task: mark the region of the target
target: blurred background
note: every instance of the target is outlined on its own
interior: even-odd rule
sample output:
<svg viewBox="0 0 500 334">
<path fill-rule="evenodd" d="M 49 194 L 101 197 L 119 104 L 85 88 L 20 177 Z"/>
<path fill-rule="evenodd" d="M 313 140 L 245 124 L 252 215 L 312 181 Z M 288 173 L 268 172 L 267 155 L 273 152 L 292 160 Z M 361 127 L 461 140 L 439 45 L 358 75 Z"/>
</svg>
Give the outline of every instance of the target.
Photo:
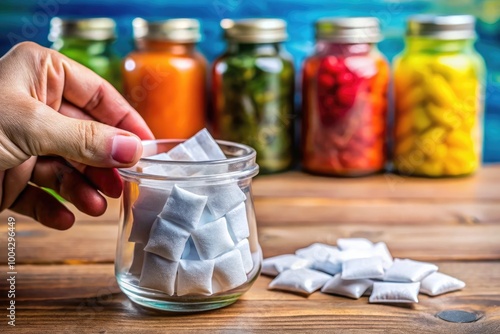
<svg viewBox="0 0 500 334">
<path fill-rule="evenodd" d="M 289 40 L 286 44 L 289 52 L 293 54 L 296 68 L 299 69 L 304 58 L 313 51 L 314 44 L 312 23 L 320 17 L 337 16 L 375 16 L 380 20 L 385 38 L 379 47 L 389 60 L 404 48 L 403 39 L 406 18 L 410 15 L 421 13 L 448 14 L 473 14 L 478 18 L 477 27 L 478 38 L 476 48 L 484 58 L 488 69 L 486 95 L 485 134 L 483 162 L 500 162 L 500 56 L 500 0 L 339 0 L 335 1 L 325 0 L 193 0 L 180 1 L 160 0 L 125 0 L 2 0 L 0 4 L 0 55 L 4 54 L 16 43 L 28 40 L 47 46 L 51 44 L 48 39 L 50 20 L 54 16 L 78 18 L 91 17 L 112 17 L 118 24 L 118 38 L 115 44 L 116 51 L 123 56 L 133 49 L 131 21 L 136 17 L 143 17 L 149 20 L 183 17 L 197 18 L 202 22 L 203 39 L 199 46 L 202 53 L 211 61 L 224 50 L 225 45 L 219 24 L 222 18 L 275 17 L 285 19 L 288 23 Z"/>
</svg>

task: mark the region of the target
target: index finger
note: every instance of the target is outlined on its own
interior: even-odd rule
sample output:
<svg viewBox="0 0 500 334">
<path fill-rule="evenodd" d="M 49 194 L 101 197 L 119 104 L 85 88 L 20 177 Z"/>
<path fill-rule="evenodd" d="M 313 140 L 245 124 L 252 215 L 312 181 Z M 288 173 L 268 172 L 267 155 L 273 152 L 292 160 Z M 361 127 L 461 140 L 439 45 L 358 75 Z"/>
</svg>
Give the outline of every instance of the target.
<svg viewBox="0 0 500 334">
<path fill-rule="evenodd" d="M 129 131 L 135 134 L 144 140 L 154 138 L 153 134 L 139 114 L 130 105 L 120 93 L 109 83 L 89 69 L 78 63 L 58 53 L 56 53 L 59 60 L 63 68 L 64 80 L 63 97 L 74 105 L 84 110 L 95 119 L 103 123 Z"/>
</svg>

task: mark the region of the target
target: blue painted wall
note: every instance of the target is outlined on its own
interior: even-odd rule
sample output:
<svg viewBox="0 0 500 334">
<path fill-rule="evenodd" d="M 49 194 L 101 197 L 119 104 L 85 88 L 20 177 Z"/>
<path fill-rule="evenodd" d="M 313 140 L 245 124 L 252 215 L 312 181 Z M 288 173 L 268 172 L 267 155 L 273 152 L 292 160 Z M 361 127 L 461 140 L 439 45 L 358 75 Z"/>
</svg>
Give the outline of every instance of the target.
<svg viewBox="0 0 500 334">
<path fill-rule="evenodd" d="M 115 45 L 118 52 L 123 56 L 132 49 L 131 21 L 137 16 L 149 19 L 159 19 L 179 17 L 190 17 L 199 19 L 202 23 L 204 39 L 200 44 L 201 50 L 210 61 L 224 50 L 219 23 L 224 18 L 267 17 L 279 17 L 288 21 L 290 38 L 286 46 L 293 55 L 298 69 L 305 56 L 312 52 L 314 45 L 312 23 L 318 18 L 328 16 L 377 16 L 382 24 L 385 40 L 379 45 L 382 52 L 390 59 L 403 48 L 404 25 L 407 16 L 418 13 L 429 13 L 452 14 L 462 13 L 475 14 L 479 19 L 477 30 L 479 37 L 476 47 L 485 59 L 488 67 L 488 81 L 486 99 L 484 162 L 500 162 L 500 56 L 500 0 L 456 0 L 452 1 L 440 0 L 335 0 L 187 0 L 183 1 L 165 0 L 23 0 L 1 0 L 0 5 L 0 55 L 5 53 L 14 44 L 23 40 L 32 40 L 46 46 L 51 45 L 47 39 L 50 18 L 54 16 L 71 17 L 112 17 L 117 21 L 119 37 Z"/>
</svg>

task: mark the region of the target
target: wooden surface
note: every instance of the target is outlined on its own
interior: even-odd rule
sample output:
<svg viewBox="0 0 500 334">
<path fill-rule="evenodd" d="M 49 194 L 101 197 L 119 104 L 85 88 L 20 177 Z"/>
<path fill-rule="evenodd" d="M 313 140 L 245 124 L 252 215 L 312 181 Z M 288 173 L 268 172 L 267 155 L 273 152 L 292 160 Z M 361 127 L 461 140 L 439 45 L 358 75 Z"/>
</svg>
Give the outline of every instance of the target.
<svg viewBox="0 0 500 334">
<path fill-rule="evenodd" d="M 500 166 L 489 166 L 472 178 L 437 180 L 400 177 L 388 174 L 358 179 L 325 178 L 294 172 L 271 176 L 258 177 L 254 182 L 254 194 L 260 241 L 265 257 L 291 252 L 314 242 L 334 243 L 338 237 L 366 237 L 374 241 L 385 241 L 394 256 L 432 261 L 439 265 L 441 271 L 460 278 L 468 284 L 464 290 L 437 297 L 419 296 L 420 304 L 399 306 L 368 304 L 366 297 L 356 300 L 316 293 L 307 298 L 288 293 L 266 290 L 270 278 L 261 276 L 249 292 L 233 305 L 222 309 L 203 313 L 183 315 L 157 313 L 134 306 L 119 290 L 115 282 L 113 263 L 118 226 L 118 201 L 111 201 L 108 212 L 103 217 L 93 218 L 79 214 L 77 223 L 71 230 L 63 232 L 50 230 L 28 219 L 10 212 L 0 213 L 1 227 L 0 235 L 2 253 L 6 255 L 7 217 L 13 215 L 16 219 L 17 243 L 16 328 L 7 325 L 6 256 L 2 255 L 2 278 L 0 282 L 1 333 L 168 333 L 191 332 L 230 333 L 268 332 L 281 333 L 421 333 L 486 334 L 500 333 Z M 476 322 L 462 324 L 445 322 L 435 316 L 439 311 L 457 309 L 475 312 L 483 317 Z"/>
</svg>

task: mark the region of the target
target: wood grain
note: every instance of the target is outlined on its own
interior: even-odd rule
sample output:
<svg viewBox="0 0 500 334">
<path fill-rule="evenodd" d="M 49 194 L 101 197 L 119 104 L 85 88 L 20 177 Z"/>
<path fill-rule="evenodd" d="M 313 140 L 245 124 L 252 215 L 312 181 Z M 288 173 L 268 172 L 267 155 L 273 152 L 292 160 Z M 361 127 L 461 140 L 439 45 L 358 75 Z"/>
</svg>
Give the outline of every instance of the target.
<svg viewBox="0 0 500 334">
<path fill-rule="evenodd" d="M 468 178 L 434 179 L 410 177 L 391 174 L 385 174 L 359 178 L 334 178 L 309 175 L 299 172 L 290 172 L 282 174 L 267 176 L 258 176 L 253 185 L 254 195 L 258 197 L 319 197 L 347 199 L 431 199 L 436 201 L 449 200 L 500 200 L 500 192 L 498 188 L 500 181 L 500 172 L 497 166 L 487 166 L 475 175 Z"/>
<path fill-rule="evenodd" d="M 365 224 L 357 223 L 315 224 L 306 222 L 302 224 L 297 223 L 281 224 L 274 226 L 259 226 L 259 240 L 266 257 L 293 252 L 299 248 L 305 247 L 315 242 L 334 244 L 339 237 L 366 237 L 374 241 L 385 241 L 395 257 L 411 257 L 422 260 L 500 260 L 500 224 L 482 225 L 472 225 L 466 224 L 458 225 L 428 224 L 423 228 L 410 223 L 389 224 L 375 223 Z M 51 230 L 34 222 L 18 227 L 17 243 L 17 264 L 36 264 L 59 263 L 68 264 L 91 263 L 112 263 L 114 259 L 118 229 L 115 222 L 99 224 L 100 225 L 82 223 L 65 232 Z M 1 263 L 6 263 L 5 256 Z"/>
<path fill-rule="evenodd" d="M 17 326 L 12 328 L 0 323 L 1 333 L 201 333 L 305 333 L 496 334 L 500 332 L 500 166 L 488 166 L 471 178 L 433 180 L 403 177 L 392 175 L 378 175 L 360 179 L 325 178 L 296 172 L 257 177 L 253 187 L 260 243 L 266 257 L 291 252 L 315 242 L 335 243 L 338 237 L 366 237 L 374 241 L 385 241 L 394 256 L 436 262 L 441 271 L 464 280 L 468 284 L 464 290 L 437 297 L 420 296 L 420 303 L 408 306 L 368 304 L 366 297 L 356 300 L 316 293 L 307 298 L 289 293 L 266 290 L 271 278 L 260 276 L 249 292 L 233 305 L 221 310 L 185 315 L 153 312 L 133 305 L 119 290 L 114 277 L 113 261 L 118 230 L 119 201 L 111 200 L 106 215 L 96 218 L 77 213 L 77 222 L 73 228 L 64 232 L 50 230 L 29 219 L 7 211 L 0 214 L 0 222 L 4 222 L 10 214 L 16 216 L 17 242 Z M 449 309 L 460 309 L 479 313 L 483 317 L 475 323 L 455 324 L 438 319 L 434 314 Z M 0 276 L 0 305 L 6 305 L 6 280 Z M 0 233 L 0 245 L 5 245 L 6 233 Z M 0 263 L 7 263 L 3 255 Z"/>
<path fill-rule="evenodd" d="M 417 228 L 411 225 L 380 225 L 340 224 L 333 226 L 289 226 L 285 228 L 275 227 L 265 227 L 260 229 L 260 242 L 263 247 L 265 257 L 286 253 L 290 253 L 299 248 L 305 247 L 315 242 L 334 244 L 337 239 L 343 237 L 365 237 L 375 242 L 382 241 L 386 242 L 390 250 L 395 257 L 434 261 L 441 260 L 500 260 L 500 225 L 474 226 L 425 226 L 425 228 Z"/>
<path fill-rule="evenodd" d="M 18 291 L 15 299 L 21 302 L 26 301 L 61 300 L 71 299 L 96 298 L 120 292 L 114 274 L 114 264 L 81 264 L 79 265 L 19 265 L 17 269 L 19 281 L 17 285 Z M 446 295 L 451 297 L 483 295 L 492 296 L 500 294 L 500 262 L 434 261 L 441 272 L 457 277 L 466 282 L 467 287 L 461 291 Z M 241 300 L 262 300 L 300 301 L 311 300 L 330 300 L 333 296 L 320 293 L 315 293 L 307 298 L 291 293 L 267 290 L 268 285 L 273 278 L 263 275 L 257 279 L 250 292 L 244 295 Z M 3 280 L 0 284 L 0 290 L 3 291 L 8 287 Z M 343 298 L 337 297 L 339 302 L 345 302 L 350 300 Z M 6 294 L 2 293 L 0 297 L 0 301 L 6 299 Z M 439 299 L 430 297 L 427 299 Z"/>
<path fill-rule="evenodd" d="M 500 309 L 494 306 L 499 296 L 463 297 L 444 296 L 437 299 L 421 297 L 421 303 L 415 306 L 405 307 L 393 305 L 381 305 L 367 304 L 364 298 L 357 301 L 345 300 L 332 296 L 327 300 L 289 301 L 285 303 L 274 301 L 255 301 L 241 300 L 222 310 L 190 315 L 162 314 L 145 310 L 135 306 L 120 293 L 106 300 L 82 299 L 33 303 L 28 306 L 21 306 L 18 311 L 19 321 L 15 330 L 7 329 L 5 333 L 176 333 L 249 333 L 268 332 L 287 333 L 291 332 L 304 333 L 420 333 L 497 334 L 500 329 Z M 444 309 L 461 309 L 480 313 L 484 317 L 475 323 L 463 324 L 452 324 L 436 318 L 435 314 Z"/>
<path fill-rule="evenodd" d="M 308 298 L 288 293 L 266 290 L 270 278 L 260 277 L 252 289 L 235 304 L 222 310 L 188 315 L 167 314 L 149 311 L 131 304 L 123 294 L 117 294 L 112 265 L 19 266 L 20 275 L 19 290 L 24 292 L 19 296 L 18 321 L 16 332 L 26 333 L 35 332 L 80 333 L 121 332 L 143 332 L 146 327 L 148 332 L 174 331 L 192 332 L 201 331 L 232 332 L 272 330 L 282 333 L 298 330 L 302 332 L 313 332 L 334 330 L 339 333 L 361 333 L 365 331 L 387 333 L 450 333 L 497 333 L 500 328 L 500 263 L 488 263 L 438 262 L 440 270 L 468 282 L 464 290 L 437 297 L 419 296 L 420 303 L 410 306 L 382 305 L 368 304 L 365 296 L 358 301 L 316 292 Z M 450 324 L 434 317 L 440 310 L 461 309 L 482 313 L 483 319 L 471 324 Z M 307 322 L 307 328 L 302 327 Z"/>
<path fill-rule="evenodd" d="M 296 197 L 292 198 L 280 197 L 255 197 L 255 207 L 259 226 L 290 225 L 331 225 L 343 223 L 360 224 L 370 223 L 387 224 L 398 224 L 437 225 L 500 224 L 500 201 L 438 201 L 430 199 L 426 200 L 400 200 L 366 199 L 362 200 L 308 197 Z"/>
</svg>

